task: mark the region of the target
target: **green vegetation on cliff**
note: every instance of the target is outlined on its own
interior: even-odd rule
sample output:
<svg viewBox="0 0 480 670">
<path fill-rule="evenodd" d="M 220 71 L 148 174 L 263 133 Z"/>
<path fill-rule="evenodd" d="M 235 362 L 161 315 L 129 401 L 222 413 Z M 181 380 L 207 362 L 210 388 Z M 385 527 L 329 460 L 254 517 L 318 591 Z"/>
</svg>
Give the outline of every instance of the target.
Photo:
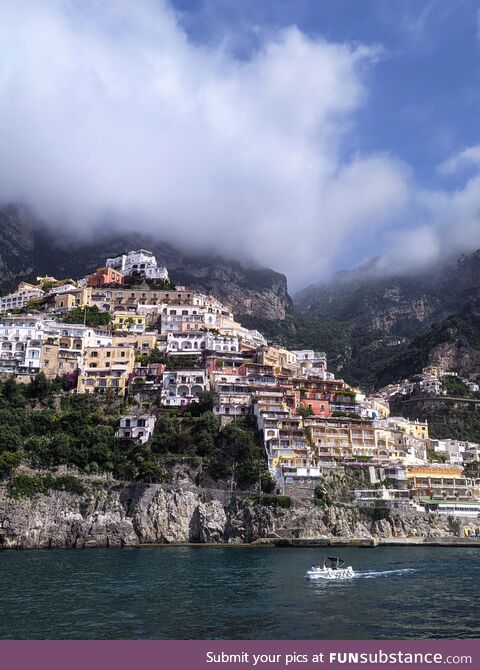
<svg viewBox="0 0 480 670">
<path fill-rule="evenodd" d="M 406 345 L 398 343 L 398 338 L 347 322 L 328 317 L 324 318 L 291 312 L 284 320 L 272 320 L 256 317 L 242 316 L 241 321 L 247 328 L 256 328 L 264 334 L 268 340 L 291 349 L 312 349 L 326 352 L 329 369 L 349 383 L 355 385 L 360 385 L 367 388 L 375 386 L 385 367 L 393 362 Z"/>
<path fill-rule="evenodd" d="M 120 440 L 114 437 L 120 416 L 129 411 L 123 401 L 64 394 L 61 381 L 50 382 L 40 373 L 28 384 L 18 384 L 12 376 L 0 383 L 0 477 L 11 476 L 21 462 L 33 469 L 43 470 L 65 465 L 90 474 L 111 473 L 117 478 L 129 481 L 159 482 L 168 480 L 173 465 L 184 463 L 197 467 L 202 464 L 203 475 L 242 487 L 252 486 L 262 478 L 268 491 L 268 475 L 261 438 L 252 419 L 242 418 L 222 428 L 212 412 L 212 395 L 207 393 L 197 405 L 182 413 L 177 410 L 162 413 L 158 418 L 152 438 L 147 444 L 139 445 L 129 440 Z M 52 488 L 56 482 L 42 480 L 42 487 Z M 36 485 L 25 481 L 16 483 L 16 487 Z"/>
<path fill-rule="evenodd" d="M 84 324 L 89 327 L 96 328 L 103 326 L 108 326 L 111 322 L 111 317 L 109 313 L 100 311 L 97 306 L 91 306 L 89 307 L 77 307 L 60 317 L 61 321 L 68 324 Z"/>
<path fill-rule="evenodd" d="M 443 398 L 429 398 L 421 395 L 406 400 L 396 399 L 391 402 L 391 414 L 401 415 L 413 419 L 427 420 L 429 425 L 429 436 L 437 439 L 445 439 L 449 438 L 476 442 L 480 442 L 480 401 L 477 403 L 471 400 L 451 400 Z"/>
<path fill-rule="evenodd" d="M 449 345 L 458 352 L 467 351 L 478 351 L 480 347 L 480 320 L 473 305 L 468 304 L 460 316 L 451 316 L 440 322 L 433 324 L 428 331 L 417 336 L 406 347 L 402 348 L 390 362 L 386 362 L 383 370 L 377 379 L 377 385 L 381 386 L 401 379 L 408 378 L 417 373 L 425 366 L 429 364 L 431 353 L 441 345 Z"/>
</svg>

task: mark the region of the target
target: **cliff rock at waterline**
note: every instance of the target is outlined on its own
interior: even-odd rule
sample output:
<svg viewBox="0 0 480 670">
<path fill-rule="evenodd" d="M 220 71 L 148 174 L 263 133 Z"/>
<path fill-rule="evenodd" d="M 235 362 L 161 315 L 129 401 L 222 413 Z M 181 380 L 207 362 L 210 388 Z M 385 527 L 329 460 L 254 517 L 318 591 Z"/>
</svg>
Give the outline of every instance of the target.
<svg viewBox="0 0 480 670">
<path fill-rule="evenodd" d="M 452 535 L 459 531 L 450 518 L 406 512 L 368 511 L 346 506 L 317 507 L 313 502 L 294 503 L 287 509 L 267 505 L 251 496 L 231 496 L 223 491 L 208 491 L 191 487 L 169 488 L 161 485 L 139 484 L 122 485 L 117 483 L 94 489 L 84 495 L 53 491 L 47 495 L 19 499 L 9 498 L 5 487 L 0 487 L 0 546 L 4 548 L 116 547 L 142 544 L 197 543 L 249 543 L 266 538 L 378 537 L 406 536 L 414 527 L 419 534 L 427 537 Z"/>
</svg>

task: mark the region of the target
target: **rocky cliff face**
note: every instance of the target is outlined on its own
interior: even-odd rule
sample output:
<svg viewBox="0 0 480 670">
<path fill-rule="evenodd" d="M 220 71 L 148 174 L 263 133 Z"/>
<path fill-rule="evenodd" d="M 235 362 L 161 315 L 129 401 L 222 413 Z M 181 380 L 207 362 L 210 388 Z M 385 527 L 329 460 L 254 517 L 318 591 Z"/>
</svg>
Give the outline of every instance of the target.
<svg viewBox="0 0 480 670">
<path fill-rule="evenodd" d="M 116 485 L 97 488 L 87 496 L 58 492 L 29 499 L 15 500 L 8 497 L 5 487 L 0 487 L 0 547 L 7 548 L 95 547 L 116 547 L 160 543 L 247 543 L 271 537 L 284 538 L 359 537 L 405 535 L 413 528 L 426 537 L 451 535 L 458 529 L 445 517 L 393 512 L 378 520 L 371 513 L 345 506 L 316 507 L 312 504 L 296 504 L 290 509 L 269 508 L 242 497 L 229 498 L 224 492 L 210 492 L 188 487 L 166 488 L 160 485 L 131 484 L 126 486 Z"/>
<path fill-rule="evenodd" d="M 285 276 L 267 268 L 261 268 L 233 259 L 222 257 L 214 250 L 201 254 L 175 248 L 156 239 L 140 235 L 117 234 L 107 230 L 99 231 L 94 237 L 87 240 L 69 240 L 50 232 L 36 222 L 25 208 L 11 206 L 0 209 L 0 290 L 11 290 L 19 281 L 47 274 L 60 278 L 69 277 L 77 278 L 93 271 L 104 263 L 107 257 L 132 249 L 144 247 L 153 251 L 159 262 L 168 267 L 172 281 L 213 295 L 230 307 L 235 314 L 245 314 L 273 319 L 283 319 L 291 304 Z"/>
<path fill-rule="evenodd" d="M 23 208 L 7 207 L 0 210 L 0 289 L 3 284 L 8 287 L 14 284 L 18 278 L 28 276 L 33 272 L 31 257 L 34 245 L 32 225 L 27 213 Z"/>
<path fill-rule="evenodd" d="M 332 317 L 364 327 L 398 335 L 415 335 L 435 321 L 439 321 L 462 310 L 466 303 L 480 296 L 480 250 L 475 252 L 442 262 L 434 267 L 406 275 L 380 275 L 377 266 L 378 259 L 349 272 L 339 273 L 329 282 L 308 287 L 295 296 L 295 303 L 302 312 L 312 315 Z"/>
<path fill-rule="evenodd" d="M 429 364 L 436 366 L 443 370 L 453 370 L 458 372 L 461 377 L 466 377 L 472 379 L 476 379 L 480 378 L 480 350 L 476 347 L 471 345 L 462 338 L 459 338 L 453 342 L 445 342 L 438 345 L 431 350 L 429 354 Z"/>
</svg>

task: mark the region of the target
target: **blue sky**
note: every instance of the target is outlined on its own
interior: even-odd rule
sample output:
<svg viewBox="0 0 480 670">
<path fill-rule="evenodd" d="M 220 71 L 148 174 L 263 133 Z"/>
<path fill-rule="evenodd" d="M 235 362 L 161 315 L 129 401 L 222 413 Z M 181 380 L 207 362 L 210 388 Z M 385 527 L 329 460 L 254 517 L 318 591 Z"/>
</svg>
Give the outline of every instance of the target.
<svg viewBox="0 0 480 670">
<path fill-rule="evenodd" d="M 383 271 L 407 272 L 448 255 L 480 246 L 480 0 L 153 0 L 109 0 L 78 3 L 68 0 L 26 0 L 0 4 L 0 169 L 0 202 L 23 201 L 48 223 L 72 235 L 91 235 L 105 220 L 121 229 L 150 232 L 167 241 L 196 249 L 214 248 L 237 258 L 249 258 L 287 273 L 293 289 L 380 255 Z"/>
</svg>

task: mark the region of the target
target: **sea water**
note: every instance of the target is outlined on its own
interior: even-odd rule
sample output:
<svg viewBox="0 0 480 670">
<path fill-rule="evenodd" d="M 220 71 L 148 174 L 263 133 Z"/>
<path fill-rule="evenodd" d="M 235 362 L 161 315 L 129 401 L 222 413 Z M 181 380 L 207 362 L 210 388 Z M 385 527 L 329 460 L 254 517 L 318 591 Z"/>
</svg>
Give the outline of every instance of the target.
<svg viewBox="0 0 480 670">
<path fill-rule="evenodd" d="M 0 639 L 331 639 L 480 638 L 480 548 L 383 547 L 371 549 L 330 549 L 328 553 L 340 556 L 357 572 L 354 578 L 342 581 L 309 580 L 304 576 L 311 564 L 322 562 L 326 549 L 240 547 L 157 548 L 18 551 L 0 551 Z"/>
</svg>

